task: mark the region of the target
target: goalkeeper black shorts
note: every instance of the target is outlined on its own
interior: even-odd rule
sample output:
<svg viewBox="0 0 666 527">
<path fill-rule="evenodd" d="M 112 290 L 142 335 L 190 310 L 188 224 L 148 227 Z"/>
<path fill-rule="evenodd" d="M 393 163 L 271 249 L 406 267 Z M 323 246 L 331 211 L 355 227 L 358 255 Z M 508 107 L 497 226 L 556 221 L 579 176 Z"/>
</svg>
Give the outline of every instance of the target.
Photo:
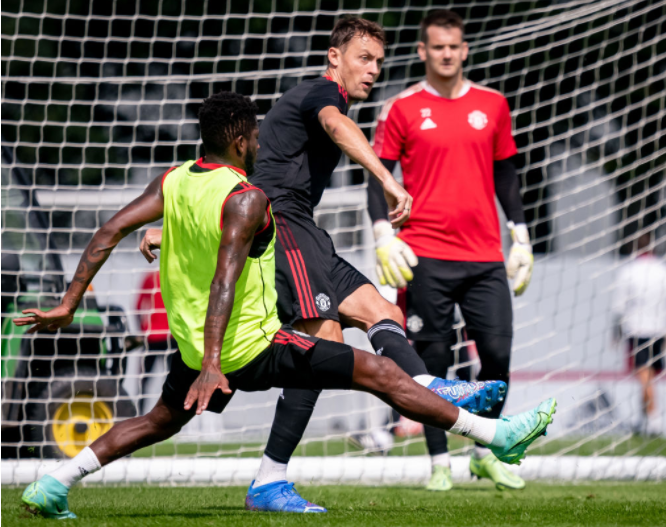
<svg viewBox="0 0 666 527">
<path fill-rule="evenodd" d="M 451 338 L 453 330 L 455 303 L 459 306 L 467 328 L 494 335 L 511 337 L 513 333 L 512 328 L 512 306 L 511 295 L 503 262 L 474 262 L 450 261 L 419 257 L 419 264 L 413 269 L 414 278 L 399 296 L 399 301 L 404 303 L 403 309 L 405 313 L 408 338 L 415 341 L 430 342 L 446 341 Z"/>
<path fill-rule="evenodd" d="M 313 219 L 308 214 L 289 211 L 274 212 L 277 230 L 276 253 L 276 280 L 278 316 L 283 324 L 292 324 L 299 320 L 320 318 L 340 321 L 338 307 L 341 302 L 360 287 L 371 282 L 365 276 L 337 254 L 332 240 L 326 231 L 317 227 Z"/>
<path fill-rule="evenodd" d="M 285 325 L 278 331 L 269 347 L 248 364 L 238 370 L 226 374 L 230 389 L 234 392 L 238 390 L 250 392 L 267 390 L 271 388 L 326 389 L 351 389 L 354 361 L 353 350 L 350 346 L 313 337 L 295 331 L 290 327 Z M 183 411 L 185 400 L 191 386 L 201 372 L 190 368 L 183 362 L 180 352 L 174 355 L 169 373 L 163 386 L 162 399 L 168 406 Z M 207 411 L 218 413 L 222 412 L 233 396 L 216 389 L 207 407 Z"/>
</svg>

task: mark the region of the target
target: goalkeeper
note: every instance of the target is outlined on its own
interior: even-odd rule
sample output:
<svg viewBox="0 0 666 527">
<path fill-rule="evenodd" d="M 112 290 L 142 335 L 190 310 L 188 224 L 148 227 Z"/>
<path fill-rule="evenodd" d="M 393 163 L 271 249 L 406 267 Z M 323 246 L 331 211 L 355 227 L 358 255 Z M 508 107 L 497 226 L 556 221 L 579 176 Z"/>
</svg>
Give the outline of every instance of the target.
<svg viewBox="0 0 666 527">
<path fill-rule="evenodd" d="M 523 294 L 530 281 L 533 259 L 513 158 L 517 151 L 511 131 L 511 119 L 507 100 L 497 91 L 473 83 L 463 77 L 463 65 L 468 53 L 463 21 L 455 12 L 437 9 L 422 20 L 418 53 L 426 68 L 426 78 L 388 101 L 380 114 L 375 134 L 374 150 L 390 172 L 400 161 L 405 188 L 414 198 L 412 213 L 396 238 L 387 217 L 387 207 L 380 187 L 371 179 L 368 188 L 368 202 L 376 243 L 380 282 L 406 289 L 407 333 L 432 374 L 445 378 L 454 358 L 451 349 L 457 338 L 453 329 L 454 307 L 458 303 L 465 321 L 469 337 L 475 341 L 481 364 L 479 379 L 501 379 L 508 383 L 512 338 L 512 303 L 507 277 L 513 278 L 513 291 L 516 296 Z M 487 448 L 477 445 L 471 458 L 470 469 L 475 476 L 491 478 L 499 489 L 522 489 L 525 483 L 499 463 Z M 452 485 L 446 435 L 442 430 L 426 428 L 426 437 L 433 464 L 432 479 L 427 487 L 432 490 L 449 490 Z M 496 195 L 509 221 L 513 243 L 505 271 L 495 199 Z M 498 417 L 504 403 L 495 407 L 488 415 Z"/>
<path fill-rule="evenodd" d="M 300 334 L 280 324 L 276 309 L 275 264 L 276 223 L 265 194 L 247 182 L 258 148 L 257 107 L 249 98 L 225 91 L 206 99 L 199 113 L 200 129 L 207 157 L 184 163 L 152 181 L 141 196 L 120 211 L 94 235 L 81 258 L 71 284 L 58 307 L 44 313 L 38 309 L 24 310 L 24 316 L 13 321 L 18 325 L 34 325 L 28 332 L 53 331 L 69 325 L 89 284 L 120 241 L 141 226 L 165 218 L 160 263 L 162 293 L 171 330 L 179 345 L 157 405 L 148 414 L 119 423 L 72 459 L 61 464 L 55 471 L 28 486 L 21 497 L 30 510 L 54 518 L 76 518 L 68 508 L 68 490 L 85 476 L 118 459 L 175 435 L 189 420 L 205 411 L 222 412 L 236 390 L 259 391 L 275 387 L 319 389 L 353 389 L 372 393 L 414 419 L 482 441 L 500 456 L 516 464 L 524 457 L 526 448 L 546 430 L 556 406 L 552 398 L 532 411 L 500 420 L 481 418 L 459 408 L 410 377 L 391 360 L 354 349 L 346 345 Z"/>
</svg>

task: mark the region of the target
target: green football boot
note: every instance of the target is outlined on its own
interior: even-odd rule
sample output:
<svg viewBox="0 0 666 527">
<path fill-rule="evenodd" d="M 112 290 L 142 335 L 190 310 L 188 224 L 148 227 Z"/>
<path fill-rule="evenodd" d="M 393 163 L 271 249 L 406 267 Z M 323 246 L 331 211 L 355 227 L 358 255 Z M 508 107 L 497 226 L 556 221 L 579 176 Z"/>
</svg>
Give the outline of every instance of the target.
<svg viewBox="0 0 666 527">
<path fill-rule="evenodd" d="M 433 469 L 431 478 L 425 490 L 434 491 L 448 491 L 452 489 L 453 485 L 451 471 L 451 467 L 439 466 L 435 465 Z"/>
<path fill-rule="evenodd" d="M 504 446 L 486 445 L 500 461 L 510 464 L 519 464 L 525 456 L 526 449 L 539 437 L 546 434 L 547 426 L 552 423 L 557 404 L 555 399 L 551 398 L 543 402 L 535 409 L 510 417 L 502 416 L 497 422 L 497 428 L 493 444 L 499 444 Z"/>
<path fill-rule="evenodd" d="M 481 478 L 487 478 L 492 480 L 498 490 L 522 490 L 525 486 L 525 481 L 521 478 L 509 470 L 491 453 L 490 453 L 479 459 L 472 455 L 470 461 L 470 471 L 472 475 Z"/>
<path fill-rule="evenodd" d="M 47 518 L 60 519 L 72 519 L 77 518 L 75 514 L 69 511 L 67 498 L 69 490 L 67 487 L 49 475 L 45 475 L 39 480 L 30 484 L 25 490 L 22 496 L 22 500 L 32 514 L 39 514 Z"/>
</svg>

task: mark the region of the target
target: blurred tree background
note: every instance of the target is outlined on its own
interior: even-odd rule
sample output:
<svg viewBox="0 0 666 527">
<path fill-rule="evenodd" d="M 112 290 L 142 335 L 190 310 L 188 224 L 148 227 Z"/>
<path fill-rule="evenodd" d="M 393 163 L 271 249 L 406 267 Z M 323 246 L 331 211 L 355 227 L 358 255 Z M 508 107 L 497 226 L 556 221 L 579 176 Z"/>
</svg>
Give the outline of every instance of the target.
<svg viewBox="0 0 666 527">
<path fill-rule="evenodd" d="M 553 239 L 553 200 L 563 173 L 587 166 L 612 186 L 617 205 L 614 237 L 620 241 L 633 239 L 633 235 L 651 225 L 662 225 L 666 212 L 664 197 L 665 133 L 666 26 L 663 0 L 611 2 L 613 9 L 597 7 L 609 2 L 525 1 L 433 2 L 429 0 L 230 0 L 226 1 L 162 0 L 127 2 L 103 0 L 25 0 L 2 4 L 2 144 L 10 153 L 3 161 L 3 185 L 9 185 L 9 164 L 28 175 L 32 188 L 65 187 L 142 187 L 169 167 L 201 155 L 196 113 L 202 98 L 223 89 L 254 96 L 265 114 L 284 91 L 324 70 L 330 30 L 341 15 L 353 14 L 377 21 L 386 28 L 389 41 L 386 66 L 370 99 L 349 112 L 370 138 L 377 113 L 384 101 L 422 78 L 425 69 L 415 56 L 419 20 L 434 7 L 451 7 L 465 18 L 471 51 L 466 71 L 469 79 L 500 90 L 507 96 L 513 115 L 525 204 L 537 253 L 555 250 Z M 333 185 L 361 185 L 366 181 L 362 170 L 347 166 Z M 51 226 L 64 230 L 74 228 L 73 212 L 51 212 Z M 69 246 L 83 244 L 87 238 L 62 240 Z M 98 218 L 79 218 L 97 224 Z M 631 245 L 617 246 L 624 253 Z"/>
</svg>

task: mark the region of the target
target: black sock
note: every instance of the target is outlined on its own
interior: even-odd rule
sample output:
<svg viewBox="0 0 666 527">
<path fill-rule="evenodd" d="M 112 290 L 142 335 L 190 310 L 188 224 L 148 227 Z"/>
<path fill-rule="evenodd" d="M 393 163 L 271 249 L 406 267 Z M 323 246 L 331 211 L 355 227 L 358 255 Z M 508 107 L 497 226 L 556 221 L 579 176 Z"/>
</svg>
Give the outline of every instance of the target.
<svg viewBox="0 0 666 527">
<path fill-rule="evenodd" d="M 268 442 L 264 453 L 272 459 L 280 463 L 288 463 L 292 455 L 302 438 L 314 409 L 316 402 L 321 390 L 289 389 L 285 388 L 279 398 Z"/>
<path fill-rule="evenodd" d="M 451 348 L 456 341 L 456 335 L 452 331 L 448 336 L 437 342 L 425 342 L 417 341 L 415 344 L 417 352 L 426 365 L 430 374 L 442 378 L 446 379 L 449 367 L 453 365 L 454 357 Z M 449 452 L 446 432 L 444 430 L 425 425 L 424 432 L 429 453 L 432 456 Z"/>
<path fill-rule="evenodd" d="M 509 375 L 511 354 L 512 336 L 496 335 L 469 329 L 468 333 L 471 339 L 475 341 L 481 364 L 481 369 L 476 380 L 483 381 L 495 380 L 504 381 L 507 385 L 507 393 L 504 400 L 495 405 L 490 412 L 480 412 L 479 416 L 491 418 L 498 418 L 500 415 L 506 402 L 510 377 Z"/>
<path fill-rule="evenodd" d="M 377 354 L 390 358 L 402 369 L 412 377 L 424 374 L 429 374 L 422 359 L 418 355 L 407 339 L 403 328 L 393 320 L 385 319 L 374 325 L 369 329 L 367 335 L 373 347 Z"/>
</svg>

